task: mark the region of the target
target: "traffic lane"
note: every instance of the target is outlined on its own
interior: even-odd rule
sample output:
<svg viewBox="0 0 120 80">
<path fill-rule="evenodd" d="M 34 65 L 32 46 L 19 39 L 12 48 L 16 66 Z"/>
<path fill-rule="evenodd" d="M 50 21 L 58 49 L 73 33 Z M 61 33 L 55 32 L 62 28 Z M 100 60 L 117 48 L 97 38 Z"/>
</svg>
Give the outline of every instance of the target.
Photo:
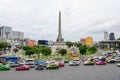
<svg viewBox="0 0 120 80">
<path fill-rule="evenodd" d="M 116 64 L 99 65 L 89 66 L 85 66 L 81 64 L 80 66 L 70 66 L 66 65 L 65 67 L 61 68 L 58 70 L 49 70 L 37 71 L 33 69 L 32 69 L 29 71 L 15 71 L 15 69 L 13 69 L 9 71 L 0 71 L 0 80 L 22 80 L 20 79 L 25 80 L 114 80 L 116 78 L 120 78 L 119 76 L 120 72 L 120 67 L 117 67 Z"/>
</svg>

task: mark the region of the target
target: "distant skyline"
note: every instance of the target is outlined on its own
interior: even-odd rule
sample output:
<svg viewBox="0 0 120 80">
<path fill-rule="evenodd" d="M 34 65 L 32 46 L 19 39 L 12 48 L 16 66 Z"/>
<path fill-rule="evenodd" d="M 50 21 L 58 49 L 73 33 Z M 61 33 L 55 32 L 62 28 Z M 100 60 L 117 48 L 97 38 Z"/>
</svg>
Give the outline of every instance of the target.
<svg viewBox="0 0 120 80">
<path fill-rule="evenodd" d="M 0 26 L 10 26 L 14 29 L 12 30 L 20 31 L 24 32 L 25 36 L 26 37 L 37 40 L 40 39 L 46 39 L 56 41 L 56 40 L 58 33 L 58 15 L 60 10 L 61 12 L 61 17 L 62 35 L 65 41 L 80 41 L 80 38 L 85 38 L 89 36 L 93 37 L 93 40 L 96 41 L 104 40 L 104 31 L 106 31 L 109 33 L 114 32 L 115 34 L 115 38 L 116 38 L 120 37 L 120 12 L 119 7 L 120 9 L 120 0 L 0 0 Z"/>
</svg>

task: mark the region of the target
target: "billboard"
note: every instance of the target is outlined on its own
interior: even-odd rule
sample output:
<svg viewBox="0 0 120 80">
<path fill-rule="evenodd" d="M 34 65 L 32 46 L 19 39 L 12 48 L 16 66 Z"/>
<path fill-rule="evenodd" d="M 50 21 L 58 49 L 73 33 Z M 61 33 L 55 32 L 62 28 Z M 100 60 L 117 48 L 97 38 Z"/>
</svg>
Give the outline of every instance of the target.
<svg viewBox="0 0 120 80">
<path fill-rule="evenodd" d="M 86 40 L 86 44 L 87 46 L 91 46 L 93 42 L 92 39 L 92 37 L 87 37 Z"/>
<path fill-rule="evenodd" d="M 32 40 L 29 40 L 28 42 L 28 46 L 33 47 L 35 44 L 36 43 Z"/>
<path fill-rule="evenodd" d="M 38 40 L 38 44 L 41 45 L 48 45 L 48 40 Z"/>
<path fill-rule="evenodd" d="M 80 41 L 82 43 L 86 43 L 86 38 L 81 38 Z"/>
</svg>

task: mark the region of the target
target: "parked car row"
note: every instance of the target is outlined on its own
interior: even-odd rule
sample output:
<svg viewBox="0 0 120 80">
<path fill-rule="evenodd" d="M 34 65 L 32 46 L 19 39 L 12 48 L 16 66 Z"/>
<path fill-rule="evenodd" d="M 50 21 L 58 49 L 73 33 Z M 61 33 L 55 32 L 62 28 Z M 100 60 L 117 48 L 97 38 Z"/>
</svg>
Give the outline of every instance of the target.
<svg viewBox="0 0 120 80">
<path fill-rule="evenodd" d="M 64 67 L 65 66 L 65 62 L 64 60 L 60 60 L 56 61 L 55 60 L 43 61 L 39 61 L 33 62 L 34 60 L 29 59 L 25 59 L 27 60 L 22 62 L 16 63 L 10 62 L 4 65 L 5 64 L 0 64 L 0 70 L 10 70 L 11 67 L 14 67 L 16 71 L 30 70 L 31 68 L 35 68 L 35 70 L 39 70 L 50 69 L 59 69 L 59 67 Z M 66 59 L 66 63 L 69 63 L 67 64 L 66 65 L 73 66 L 79 66 L 82 62 L 83 64 L 84 65 L 96 65 L 94 64 L 99 65 L 106 65 L 108 63 L 114 63 L 119 62 L 119 60 L 118 62 L 119 58 L 114 57 L 116 58 L 110 58 L 112 57 L 107 58 L 104 56 L 98 56 L 100 57 L 85 58 L 84 58 L 80 60 L 69 60 L 71 61 L 67 60 Z M 118 63 L 117 66 L 120 67 L 120 63 Z"/>
</svg>

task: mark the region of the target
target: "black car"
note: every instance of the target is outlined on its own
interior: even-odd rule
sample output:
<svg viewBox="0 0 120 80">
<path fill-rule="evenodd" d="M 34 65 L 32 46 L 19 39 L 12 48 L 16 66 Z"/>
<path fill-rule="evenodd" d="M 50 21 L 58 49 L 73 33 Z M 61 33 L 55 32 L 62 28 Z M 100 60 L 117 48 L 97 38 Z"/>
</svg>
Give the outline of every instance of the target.
<svg viewBox="0 0 120 80">
<path fill-rule="evenodd" d="M 36 70 L 44 70 L 44 65 L 37 65 L 35 69 Z"/>
</svg>

